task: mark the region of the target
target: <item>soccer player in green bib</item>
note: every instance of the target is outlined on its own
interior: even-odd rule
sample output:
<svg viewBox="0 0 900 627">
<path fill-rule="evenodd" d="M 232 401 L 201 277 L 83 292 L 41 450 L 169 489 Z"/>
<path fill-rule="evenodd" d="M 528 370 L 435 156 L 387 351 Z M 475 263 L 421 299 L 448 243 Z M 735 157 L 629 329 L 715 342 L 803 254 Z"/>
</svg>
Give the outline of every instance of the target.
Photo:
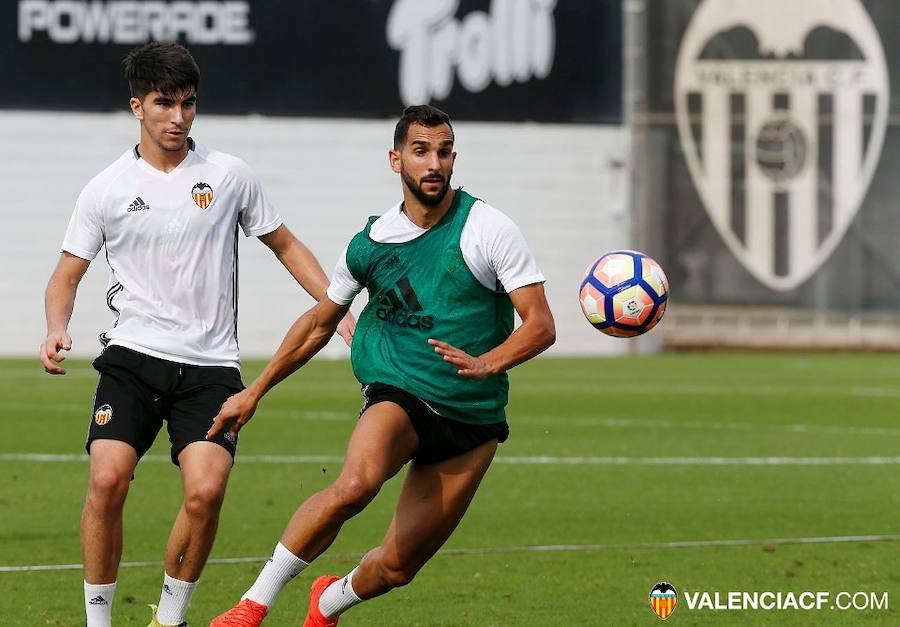
<svg viewBox="0 0 900 627">
<path fill-rule="evenodd" d="M 368 552 L 357 567 L 344 577 L 321 577 L 313 581 L 305 627 L 337 626 L 339 614 L 359 603 L 407 584 L 445 542 L 461 520 L 500 444 L 509 436 L 505 410 L 508 398 L 507 370 L 539 354 L 555 341 L 555 326 L 543 290 L 543 278 L 517 226 L 504 214 L 450 183 L 455 160 L 453 127 L 447 114 L 431 105 L 408 107 L 397 124 L 388 162 L 401 179 L 403 200 L 379 218 L 373 218 L 352 238 L 337 266 L 325 298 L 293 324 L 271 362 L 247 389 L 229 399 L 216 417 L 208 437 L 227 429 L 235 433 L 252 417 L 263 394 L 311 359 L 328 341 L 356 295 L 365 288 L 370 298 L 358 321 L 352 345 L 352 367 L 363 388 L 365 407 L 351 436 L 340 475 L 331 486 L 307 499 L 297 510 L 256 581 L 233 608 L 212 621 L 211 626 L 258 626 L 269 612 L 279 591 L 332 544 L 344 522 L 366 508 L 385 482 L 410 463 L 389 530 L 380 545 Z M 514 330 L 514 310 L 523 322 Z"/>
</svg>

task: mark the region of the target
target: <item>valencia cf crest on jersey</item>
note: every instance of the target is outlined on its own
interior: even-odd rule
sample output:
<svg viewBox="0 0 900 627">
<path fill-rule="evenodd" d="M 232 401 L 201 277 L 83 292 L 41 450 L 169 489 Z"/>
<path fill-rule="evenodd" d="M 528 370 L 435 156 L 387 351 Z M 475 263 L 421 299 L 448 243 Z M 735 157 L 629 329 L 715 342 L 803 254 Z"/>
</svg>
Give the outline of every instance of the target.
<svg viewBox="0 0 900 627">
<path fill-rule="evenodd" d="M 213 203 L 213 190 L 209 184 L 204 182 L 197 182 L 192 189 L 191 194 L 194 201 L 201 209 L 205 210 Z"/>
</svg>

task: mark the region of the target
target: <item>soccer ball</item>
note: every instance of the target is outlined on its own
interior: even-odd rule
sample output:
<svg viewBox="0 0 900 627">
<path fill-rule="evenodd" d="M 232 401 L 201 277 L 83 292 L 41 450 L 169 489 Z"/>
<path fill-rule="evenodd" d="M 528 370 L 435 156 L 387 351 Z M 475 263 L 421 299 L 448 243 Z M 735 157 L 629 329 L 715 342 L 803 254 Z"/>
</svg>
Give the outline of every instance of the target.
<svg viewBox="0 0 900 627">
<path fill-rule="evenodd" d="M 666 309 L 668 297 L 668 281 L 659 264 L 648 256 L 636 251 L 623 250 L 608 253 L 598 258 L 589 265 L 581 282 L 579 294 L 580 304 L 584 315 L 593 326 L 608 335 L 616 337 L 633 337 L 647 332 L 659 322 Z"/>
</svg>

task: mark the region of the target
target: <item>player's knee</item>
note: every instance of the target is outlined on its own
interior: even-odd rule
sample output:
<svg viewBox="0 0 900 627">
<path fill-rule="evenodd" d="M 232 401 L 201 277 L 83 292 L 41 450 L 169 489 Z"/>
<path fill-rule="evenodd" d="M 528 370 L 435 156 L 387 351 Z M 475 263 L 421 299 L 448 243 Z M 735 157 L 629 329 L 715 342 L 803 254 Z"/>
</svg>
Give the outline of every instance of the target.
<svg viewBox="0 0 900 627">
<path fill-rule="evenodd" d="M 94 469 L 90 475 L 88 496 L 89 502 L 95 506 L 105 508 L 122 506 L 126 497 L 130 481 L 130 476 L 124 476 L 113 469 Z"/>
<path fill-rule="evenodd" d="M 184 504 L 187 515 L 202 517 L 217 513 L 220 509 L 224 498 L 224 487 L 220 482 L 208 481 L 190 487 L 186 490 Z"/>
<path fill-rule="evenodd" d="M 371 482 L 360 476 L 353 476 L 341 479 L 334 487 L 334 504 L 336 508 L 353 515 L 360 511 L 374 499 L 380 489 L 380 485 Z"/>
</svg>

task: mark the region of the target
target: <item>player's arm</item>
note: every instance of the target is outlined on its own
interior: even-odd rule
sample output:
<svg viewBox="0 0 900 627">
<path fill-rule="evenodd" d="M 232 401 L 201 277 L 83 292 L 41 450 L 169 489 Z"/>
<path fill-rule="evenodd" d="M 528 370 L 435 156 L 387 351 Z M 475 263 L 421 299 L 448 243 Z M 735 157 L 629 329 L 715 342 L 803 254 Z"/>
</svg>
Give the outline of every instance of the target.
<svg viewBox="0 0 900 627">
<path fill-rule="evenodd" d="M 303 289 L 318 301 L 322 301 L 329 284 L 328 279 L 321 265 L 312 253 L 284 224 L 272 231 L 258 238 L 270 249 Z M 350 346 L 357 321 L 348 311 L 343 320 L 339 322 L 337 329 L 338 333 Z"/>
<path fill-rule="evenodd" d="M 550 347 L 555 341 L 556 337 L 554 321 L 541 282 L 517 288 L 508 294 L 522 322 L 504 342 L 480 356 L 473 356 L 447 343 L 434 339 L 427 340 L 434 346 L 434 351 L 458 369 L 458 373 L 461 377 L 473 379 L 483 379 L 506 371 L 532 358 Z"/>
<path fill-rule="evenodd" d="M 223 405 L 207 435 L 208 439 L 230 425 L 229 430 L 235 434 L 252 417 L 261 398 L 275 385 L 301 367 L 326 345 L 334 333 L 339 323 L 349 311 L 349 303 L 345 305 L 338 305 L 325 296 L 312 308 L 295 321 L 287 333 L 275 355 L 262 372 L 245 390 L 229 398 Z"/>
<path fill-rule="evenodd" d="M 45 309 L 47 325 L 47 336 L 40 348 L 40 358 L 46 372 L 56 375 L 66 375 L 66 370 L 58 365 L 66 358 L 61 351 L 70 350 L 72 342 L 67 330 L 73 310 L 78 285 L 89 267 L 90 261 L 86 260 L 67 252 L 63 252 L 48 282 L 45 294 Z"/>
</svg>

